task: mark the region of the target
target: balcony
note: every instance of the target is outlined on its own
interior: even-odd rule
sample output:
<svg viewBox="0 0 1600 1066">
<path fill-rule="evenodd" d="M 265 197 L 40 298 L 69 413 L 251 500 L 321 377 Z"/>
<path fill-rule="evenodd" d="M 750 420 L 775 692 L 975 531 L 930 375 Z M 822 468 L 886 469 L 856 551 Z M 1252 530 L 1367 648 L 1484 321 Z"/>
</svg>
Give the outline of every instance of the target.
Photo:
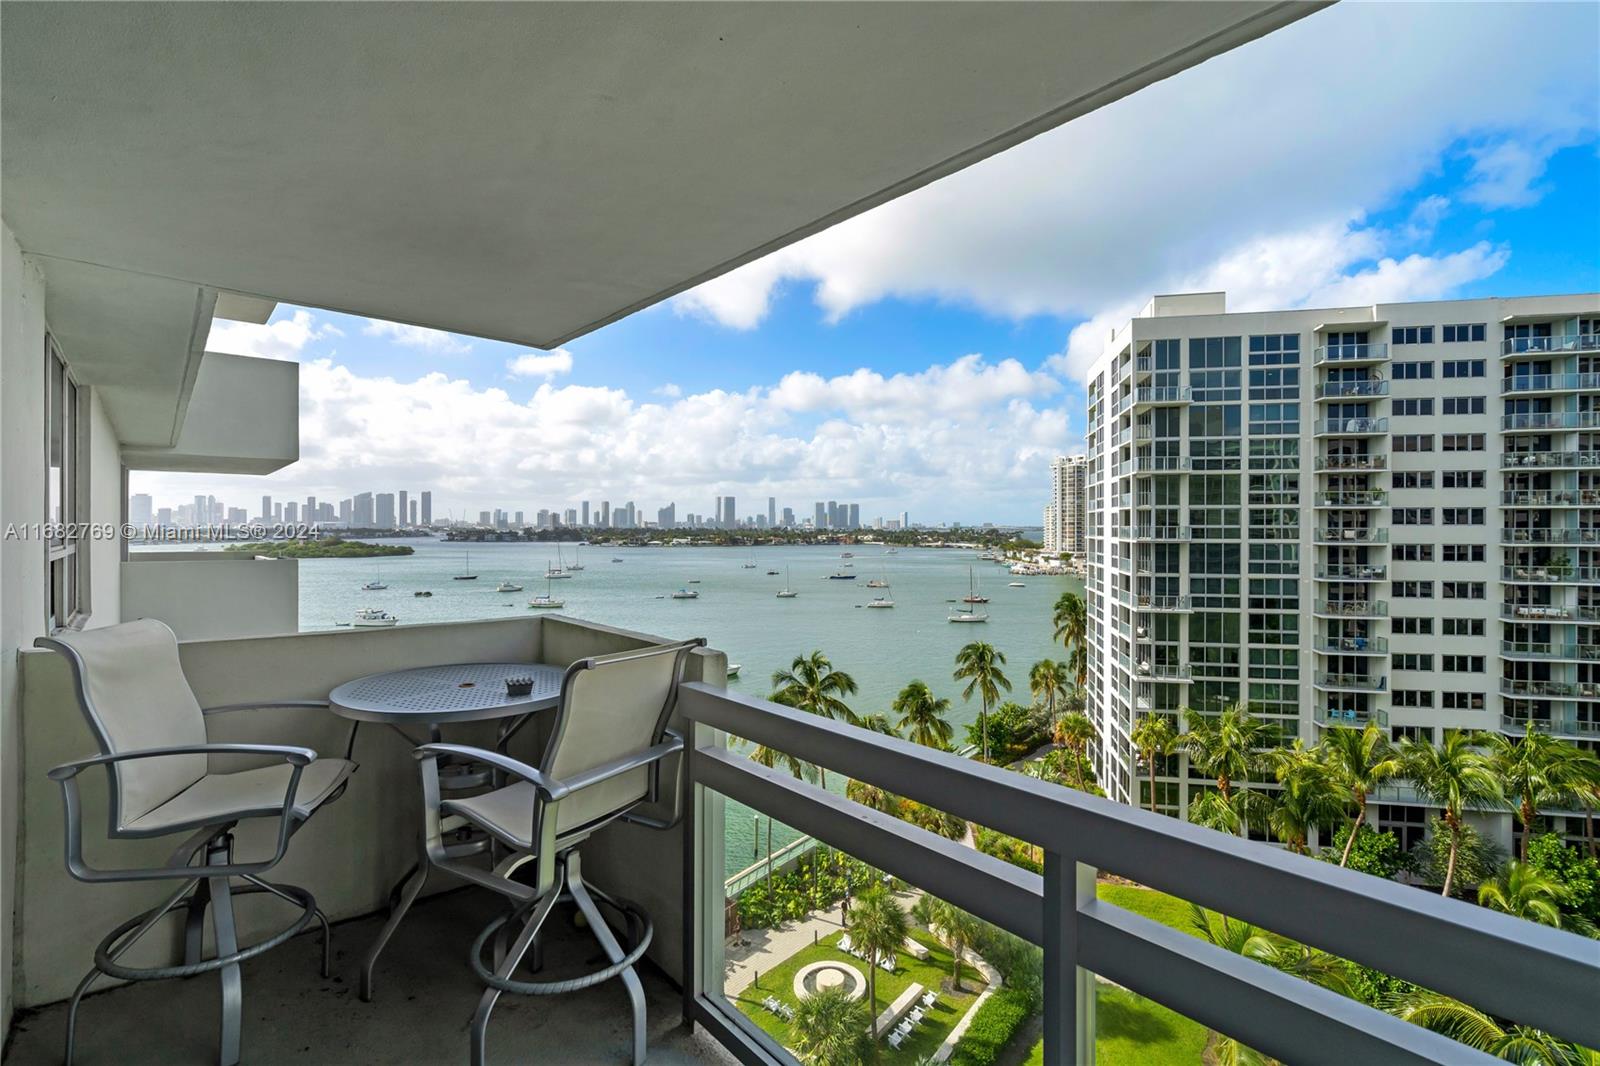
<svg viewBox="0 0 1600 1066">
<path fill-rule="evenodd" d="M 1531 354 L 1600 351 L 1600 334 L 1588 333 L 1561 336 L 1508 338 L 1501 342 L 1501 356 L 1505 358 Z"/>
<path fill-rule="evenodd" d="M 1372 490 L 1351 490 L 1320 492 L 1314 495 L 1314 507 L 1321 509 L 1336 508 L 1359 509 L 1373 509 L 1383 507 L 1386 501 L 1386 491 L 1379 489 Z"/>
<path fill-rule="evenodd" d="M 1133 391 L 1133 407 L 1138 408 L 1185 405 L 1191 401 L 1192 389 L 1187 386 L 1140 386 Z"/>
<path fill-rule="evenodd" d="M 1320 383 L 1315 388 L 1315 400 L 1322 401 L 1349 398 L 1380 397 L 1389 395 L 1390 383 L 1386 380 L 1363 380 L 1361 381 L 1335 381 Z"/>
<path fill-rule="evenodd" d="M 1586 584 L 1600 581 L 1600 567 L 1584 567 L 1537 565 L 1513 565 L 1501 567 L 1501 581 L 1507 583 L 1523 583 Z"/>
<path fill-rule="evenodd" d="M 1335 691 L 1370 692 L 1381 692 L 1387 689 L 1387 677 L 1355 673 L 1326 673 L 1320 672 L 1313 675 L 1313 686 L 1319 689 Z"/>
<path fill-rule="evenodd" d="M 1502 395 L 1585 391 L 1600 390 L 1600 373 L 1566 373 L 1562 374 L 1517 374 L 1502 378 Z"/>
<path fill-rule="evenodd" d="M 1504 491 L 1499 495 L 1502 507 L 1529 508 L 1600 507 L 1600 489 L 1568 489 L 1552 490 L 1533 490 Z"/>
<path fill-rule="evenodd" d="M 1314 539 L 1317 544 L 1370 545 L 1387 544 L 1389 531 L 1385 528 L 1317 528 L 1314 533 Z"/>
<path fill-rule="evenodd" d="M 1550 604 L 1518 604 L 1504 603 L 1501 608 L 1500 616 L 1502 620 L 1516 622 L 1557 622 L 1576 619 L 1576 609 L 1567 606 Z"/>
<path fill-rule="evenodd" d="M 1502 452 L 1501 469 L 1587 469 L 1600 467 L 1600 452 L 1593 451 L 1529 452 Z"/>
<path fill-rule="evenodd" d="M 1511 679 L 1501 678 L 1499 688 L 1503 696 L 1520 699 L 1543 699 L 1600 701 L 1600 682 L 1570 682 L 1564 681 Z"/>
<path fill-rule="evenodd" d="M 1137 611 L 1156 613 L 1185 613 L 1191 610 L 1190 597 L 1186 595 L 1153 595 L 1141 594 L 1136 597 L 1134 606 Z"/>
<path fill-rule="evenodd" d="M 1130 528 L 1131 539 L 1138 541 L 1165 542 L 1183 542 L 1191 539 L 1191 530 L 1189 526 L 1175 525 L 1157 525 L 1155 526 L 1139 526 Z"/>
<path fill-rule="evenodd" d="M 1325 728 L 1338 727 L 1361 729 L 1370 722 L 1387 730 L 1389 723 L 1388 713 L 1380 709 L 1361 710 L 1318 707 L 1313 707 L 1313 719 L 1317 725 Z"/>
<path fill-rule="evenodd" d="M 1501 714 L 1501 732 L 1511 735 L 1524 735 L 1531 723 L 1538 731 L 1562 738 L 1581 739 L 1600 737 L 1600 719 L 1593 717 L 1581 717 L 1574 713 L 1557 713 L 1540 716 Z"/>
<path fill-rule="evenodd" d="M 1561 644 L 1541 642 L 1521 642 L 1501 640 L 1501 657 L 1509 659 L 1584 662 L 1600 662 L 1600 643 L 1575 643 Z"/>
<path fill-rule="evenodd" d="M 1539 432 L 1597 428 L 1600 424 L 1600 411 L 1561 411 L 1557 412 L 1540 412 L 1506 415 L 1501 418 L 1502 430 L 1506 432 Z"/>
<path fill-rule="evenodd" d="M 180 639 L 196 639 L 222 632 L 243 638 L 296 632 L 299 627 L 298 560 L 257 557 L 235 552 L 209 551 L 131 551 L 120 565 L 120 604 L 122 620 L 159 617 L 171 626 Z"/>
<path fill-rule="evenodd" d="M 1385 580 L 1387 567 L 1383 565 L 1367 564 L 1332 564 L 1316 566 L 1316 580 L 1323 581 L 1375 582 Z"/>
<path fill-rule="evenodd" d="M 1168 662 L 1153 662 L 1141 660 L 1134 664 L 1133 671 L 1139 677 L 1158 681 L 1177 682 L 1186 682 L 1190 680 L 1190 669 L 1187 665 Z"/>
<path fill-rule="evenodd" d="M 1524 544 L 1600 544 L 1600 529 L 1594 528 L 1568 527 L 1538 528 L 1502 527 L 1500 542 L 1507 545 Z"/>
<path fill-rule="evenodd" d="M 1334 618 L 1379 618 L 1387 616 L 1387 602 L 1379 600 L 1315 600 L 1313 614 L 1320 616 Z"/>
<path fill-rule="evenodd" d="M 1380 342 L 1373 343 L 1333 345 L 1317 347 L 1314 351 L 1314 366 L 1334 365 L 1343 366 L 1371 365 L 1387 361 L 1389 357 L 1388 344 Z"/>
<path fill-rule="evenodd" d="M 1124 472 L 1131 472 L 1139 476 L 1147 476 L 1152 474 L 1185 471 L 1190 470 L 1191 460 L 1186 456 L 1140 456 L 1124 464 Z"/>
<path fill-rule="evenodd" d="M 1353 417 L 1349 418 L 1321 419 L 1314 422 L 1314 435 L 1319 437 L 1340 436 L 1360 437 L 1365 436 L 1380 436 L 1388 433 L 1388 419 L 1384 417 Z"/>
<path fill-rule="evenodd" d="M 1324 636 L 1316 639 L 1314 650 L 1322 654 L 1335 655 L 1362 655 L 1379 656 L 1388 654 L 1389 644 L 1385 637 L 1347 637 Z"/>
<path fill-rule="evenodd" d="M 1141 380 L 1149 376 L 1153 371 L 1153 358 L 1149 355 L 1136 357 L 1134 363 L 1134 372 L 1137 380 Z"/>
<path fill-rule="evenodd" d="M 1366 455 L 1331 454 L 1316 456 L 1315 469 L 1321 471 L 1384 471 L 1387 467 L 1387 455 Z"/>
</svg>

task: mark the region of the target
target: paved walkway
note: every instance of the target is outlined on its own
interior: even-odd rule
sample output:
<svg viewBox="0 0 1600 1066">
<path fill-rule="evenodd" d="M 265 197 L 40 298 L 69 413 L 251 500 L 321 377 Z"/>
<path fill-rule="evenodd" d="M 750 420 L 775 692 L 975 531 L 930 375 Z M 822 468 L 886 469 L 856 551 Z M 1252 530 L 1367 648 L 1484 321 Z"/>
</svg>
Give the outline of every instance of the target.
<svg viewBox="0 0 1600 1066">
<path fill-rule="evenodd" d="M 824 909 L 813 912 L 805 919 L 785 923 L 775 928 L 743 930 L 725 944 L 725 988 L 730 995 L 742 992 L 750 985 L 757 972 L 766 973 L 774 969 L 798 952 L 819 940 L 844 929 L 841 903 L 836 903 Z M 908 912 L 921 893 L 914 889 L 895 894 L 896 898 Z"/>
</svg>

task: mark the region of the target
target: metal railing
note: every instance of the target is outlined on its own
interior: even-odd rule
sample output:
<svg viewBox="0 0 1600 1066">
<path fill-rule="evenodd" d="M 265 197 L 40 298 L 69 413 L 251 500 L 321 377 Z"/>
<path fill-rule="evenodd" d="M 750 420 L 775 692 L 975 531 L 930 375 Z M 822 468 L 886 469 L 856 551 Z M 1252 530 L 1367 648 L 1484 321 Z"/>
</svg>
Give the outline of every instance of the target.
<svg viewBox="0 0 1600 1066">
<path fill-rule="evenodd" d="M 1600 467 L 1600 451 L 1527 452 L 1529 451 L 1501 453 L 1501 469 L 1522 468 L 1577 468 Z"/>
<path fill-rule="evenodd" d="M 1144 456 L 1135 458 L 1124 465 L 1136 473 L 1170 472 L 1190 469 L 1191 461 L 1188 456 Z"/>
<path fill-rule="evenodd" d="M 1314 365 L 1329 363 L 1347 363 L 1374 362 L 1386 360 L 1389 356 L 1388 344 L 1380 342 L 1321 346 L 1314 349 Z"/>
<path fill-rule="evenodd" d="M 1377 692 L 1387 690 L 1387 681 L 1386 677 L 1346 672 L 1321 672 L 1313 674 L 1313 683 L 1315 687 L 1329 689 L 1342 689 Z"/>
<path fill-rule="evenodd" d="M 1181 612 L 1190 610 L 1190 598 L 1186 595 L 1140 595 L 1136 597 L 1135 608 L 1140 611 L 1151 612 Z"/>
<path fill-rule="evenodd" d="M 1319 436 L 1336 435 L 1380 435 L 1388 432 L 1388 419 L 1384 417 L 1348 417 L 1316 420 L 1314 424 L 1314 434 Z"/>
<path fill-rule="evenodd" d="M 1507 338 L 1501 342 L 1501 356 L 1512 356 L 1531 353 L 1570 352 L 1600 350 L 1600 334 L 1589 333 L 1546 337 L 1521 337 Z"/>
<path fill-rule="evenodd" d="M 1501 678 L 1500 691 L 1502 695 L 1514 698 L 1549 699 L 1591 699 L 1600 700 L 1600 682 L 1575 682 Z"/>
<path fill-rule="evenodd" d="M 1321 508 L 1374 508 L 1382 506 L 1386 500 L 1386 491 L 1379 489 L 1374 490 L 1350 490 L 1319 492 L 1314 495 L 1314 506 Z"/>
<path fill-rule="evenodd" d="M 1543 716 L 1530 716 L 1501 713 L 1501 731 L 1507 733 L 1525 733 L 1530 724 L 1539 731 L 1562 737 L 1588 738 L 1600 735 L 1600 721 L 1593 718 L 1584 718 L 1572 713 Z"/>
<path fill-rule="evenodd" d="M 1600 643 L 1557 643 L 1502 640 L 1500 646 L 1502 656 L 1512 658 L 1600 662 Z"/>
<path fill-rule="evenodd" d="M 1558 412 L 1534 412 L 1502 416 L 1502 431 L 1532 431 L 1594 428 L 1600 425 L 1600 411 L 1562 411 Z"/>
<path fill-rule="evenodd" d="M 1313 707 L 1313 717 L 1316 724 L 1325 727 L 1339 727 L 1362 728 L 1370 721 L 1384 728 L 1388 728 L 1389 718 L 1388 713 L 1380 709 L 1361 710 L 1319 707 Z"/>
<path fill-rule="evenodd" d="M 1540 565 L 1514 565 L 1501 567 L 1501 581 L 1513 583 L 1589 583 L 1600 581 L 1600 567 L 1580 567 Z"/>
<path fill-rule="evenodd" d="M 1387 468 L 1387 455 L 1342 455 L 1334 454 L 1316 457 L 1316 470 L 1341 471 L 1381 471 Z"/>
<path fill-rule="evenodd" d="M 1142 406 L 1189 403 L 1191 399 L 1192 389 L 1188 386 L 1144 386 L 1134 389 L 1134 406 Z"/>
<path fill-rule="evenodd" d="M 1502 527 L 1500 542 L 1510 544 L 1600 544 L 1600 529 L 1575 527 L 1534 528 L 1512 527 Z"/>
<path fill-rule="evenodd" d="M 1387 602 L 1379 600 L 1315 600 L 1313 613 L 1338 617 L 1385 617 L 1387 613 Z"/>
<path fill-rule="evenodd" d="M 1577 616 L 1574 609 L 1563 605 L 1543 604 L 1516 604 L 1506 603 L 1501 606 L 1501 618 L 1508 621 L 1529 622 L 1551 621 L 1555 622 L 1572 619 Z"/>
<path fill-rule="evenodd" d="M 1365 544 L 1378 544 L 1387 543 L 1389 530 L 1381 528 L 1320 528 L 1315 531 L 1315 540 L 1320 543 Z"/>
<path fill-rule="evenodd" d="M 1353 381 L 1333 381 L 1317 384 L 1314 397 L 1319 400 L 1349 397 L 1369 397 L 1388 396 L 1391 384 L 1385 379 Z"/>
<path fill-rule="evenodd" d="M 1318 639 L 1314 649 L 1319 652 L 1329 654 L 1378 655 L 1388 654 L 1389 646 L 1388 640 L 1383 637 L 1346 637 L 1325 636 Z"/>
<path fill-rule="evenodd" d="M 1152 541 L 1187 541 L 1191 539 L 1191 532 L 1190 527 L 1182 525 L 1133 526 L 1130 531 L 1132 539 Z"/>
<path fill-rule="evenodd" d="M 1600 1045 L 1600 1015 L 1590 1003 L 1600 970 L 1593 943 L 1577 935 L 976 762 L 764 701 L 691 682 L 681 689 L 677 709 L 696 726 L 685 775 L 696 796 L 686 847 L 720 823 L 701 814 L 711 793 L 781 817 L 785 823 L 1043 948 L 1043 1035 L 1046 1066 L 1094 1063 L 1096 975 L 1280 1060 L 1297 1061 L 1492 1064 L 1497 1060 L 1429 1031 L 1096 898 L 1096 872 L 1103 869 L 1533 1027 L 1586 1046 Z M 715 731 L 732 734 L 1033 844 L 1043 851 L 1042 876 L 857 804 L 723 748 Z M 684 862 L 687 907 L 685 1011 L 746 1062 L 787 1061 L 786 1053 L 723 998 L 720 958 L 697 946 L 722 935 L 721 878 L 698 877 L 698 862 Z"/>
<path fill-rule="evenodd" d="M 1518 374 L 1502 378 L 1502 394 L 1525 392 L 1593 390 L 1600 389 L 1600 373 L 1566 373 L 1562 374 Z"/>
<path fill-rule="evenodd" d="M 1501 506 L 1521 507 L 1600 507 L 1600 489 L 1543 489 L 1539 490 L 1514 490 L 1500 492 Z"/>
<path fill-rule="evenodd" d="M 1387 566 L 1370 564 L 1329 564 L 1316 567 L 1316 576 L 1317 580 L 1354 581 L 1380 581 L 1386 578 Z"/>
</svg>

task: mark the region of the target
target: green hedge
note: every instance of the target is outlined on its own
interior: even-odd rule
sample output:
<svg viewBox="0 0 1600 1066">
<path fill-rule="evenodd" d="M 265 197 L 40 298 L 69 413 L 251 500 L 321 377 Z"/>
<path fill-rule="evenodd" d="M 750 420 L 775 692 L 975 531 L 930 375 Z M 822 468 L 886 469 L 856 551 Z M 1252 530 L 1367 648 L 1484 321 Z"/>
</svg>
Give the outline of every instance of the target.
<svg viewBox="0 0 1600 1066">
<path fill-rule="evenodd" d="M 1016 989 L 1002 987 L 986 1000 L 978 1009 L 966 1031 L 948 1061 L 951 1066 L 989 1066 L 996 1061 L 1002 1050 L 1034 1013 L 1034 1006 L 1029 996 Z"/>
</svg>

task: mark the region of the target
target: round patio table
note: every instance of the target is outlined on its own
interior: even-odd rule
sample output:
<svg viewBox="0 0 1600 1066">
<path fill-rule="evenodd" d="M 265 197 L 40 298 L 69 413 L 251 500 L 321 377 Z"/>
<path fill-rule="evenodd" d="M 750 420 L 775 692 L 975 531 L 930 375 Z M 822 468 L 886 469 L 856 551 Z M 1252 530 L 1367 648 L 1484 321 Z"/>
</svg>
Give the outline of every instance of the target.
<svg viewBox="0 0 1600 1066">
<path fill-rule="evenodd" d="M 413 745 L 419 729 L 433 742 L 441 740 L 441 725 L 504 719 L 496 744 L 499 749 L 531 714 L 558 706 L 565 669 L 543 664 L 497 662 L 426 666 L 370 675 L 339 685 L 328 696 L 332 712 L 359 723 L 377 723 L 391 726 Z M 368 1002 L 372 998 L 373 973 L 378 957 L 425 884 L 430 867 L 424 835 L 419 835 L 419 859 L 390 893 L 391 914 L 363 960 L 359 996 Z M 461 791 L 495 783 L 494 775 L 480 767 L 458 763 L 447 770 L 441 765 L 440 791 Z M 509 696 L 505 680 L 512 678 L 532 678 L 532 689 L 527 695 Z M 452 854 L 492 849 L 492 841 L 483 839 L 450 845 Z"/>
</svg>

